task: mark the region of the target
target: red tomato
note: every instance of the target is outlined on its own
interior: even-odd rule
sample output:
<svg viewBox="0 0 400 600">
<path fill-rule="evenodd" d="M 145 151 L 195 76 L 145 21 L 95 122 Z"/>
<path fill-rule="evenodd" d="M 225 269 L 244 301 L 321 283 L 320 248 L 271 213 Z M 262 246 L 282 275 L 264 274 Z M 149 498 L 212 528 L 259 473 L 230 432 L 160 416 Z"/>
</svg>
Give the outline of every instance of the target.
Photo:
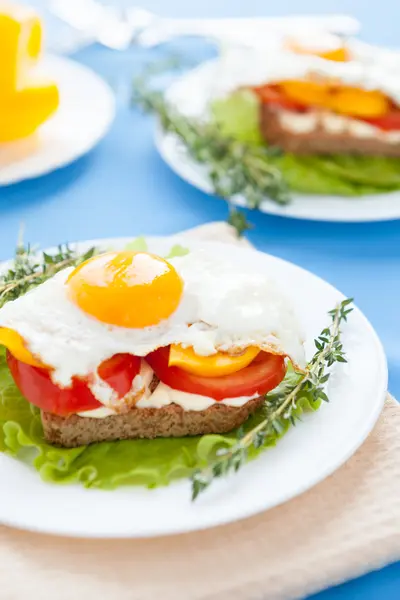
<svg viewBox="0 0 400 600">
<path fill-rule="evenodd" d="M 362 119 L 365 121 L 385 131 L 400 130 L 400 110 L 393 110 L 382 117 L 370 119 Z"/>
<path fill-rule="evenodd" d="M 280 90 L 278 86 L 274 85 L 266 85 L 254 88 L 254 90 L 260 98 L 263 103 L 275 105 L 279 107 L 294 111 L 301 112 L 305 112 L 308 108 L 304 105 L 290 99 Z"/>
<path fill-rule="evenodd" d="M 71 387 L 61 388 L 52 382 L 49 371 L 45 369 L 34 367 L 18 360 L 9 352 L 7 352 L 7 362 L 12 375 L 17 386 L 25 398 L 33 404 L 46 411 L 63 416 L 97 408 L 102 406 L 91 392 L 85 380 L 74 376 Z M 101 364 L 98 370 L 100 377 L 112 387 L 122 399 L 131 389 L 133 379 L 140 372 L 140 358 L 127 354 L 117 354 Z"/>
<path fill-rule="evenodd" d="M 169 347 L 160 348 L 146 357 L 147 361 L 161 381 L 172 388 L 185 392 L 207 396 L 217 400 L 233 397 L 250 396 L 257 394 L 262 395 L 274 389 L 284 378 L 286 371 L 284 357 L 260 352 L 251 364 L 245 368 L 232 374 L 218 377 L 202 377 L 185 371 L 177 367 L 168 367 L 169 353 Z"/>
</svg>

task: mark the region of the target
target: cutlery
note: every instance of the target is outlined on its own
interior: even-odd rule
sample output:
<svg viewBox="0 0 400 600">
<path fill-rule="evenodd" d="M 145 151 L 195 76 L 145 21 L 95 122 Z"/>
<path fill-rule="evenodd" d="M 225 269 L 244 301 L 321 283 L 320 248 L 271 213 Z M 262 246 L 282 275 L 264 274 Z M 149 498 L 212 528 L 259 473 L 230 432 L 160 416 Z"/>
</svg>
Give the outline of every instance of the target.
<svg viewBox="0 0 400 600">
<path fill-rule="evenodd" d="M 240 18 L 203 19 L 171 18 L 162 17 L 140 7 L 121 8 L 100 3 L 96 0 L 51 0 L 49 7 L 53 14 L 79 32 L 89 41 L 96 42 L 115 50 L 125 50 L 133 43 L 149 48 L 157 46 L 176 37 L 187 36 L 205 37 L 218 41 L 248 41 L 255 38 L 262 38 L 268 28 L 278 35 L 299 31 L 325 31 L 345 36 L 355 35 L 359 31 L 360 25 L 356 19 L 350 16 L 338 14 L 325 16 L 321 15 L 307 16 Z"/>
</svg>

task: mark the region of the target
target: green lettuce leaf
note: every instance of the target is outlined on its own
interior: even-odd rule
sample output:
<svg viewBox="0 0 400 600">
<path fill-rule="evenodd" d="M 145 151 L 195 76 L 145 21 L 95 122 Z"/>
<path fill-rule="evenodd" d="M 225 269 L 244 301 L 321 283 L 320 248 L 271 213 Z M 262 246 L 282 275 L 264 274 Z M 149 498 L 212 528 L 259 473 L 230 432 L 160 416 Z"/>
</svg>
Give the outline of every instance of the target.
<svg viewBox="0 0 400 600">
<path fill-rule="evenodd" d="M 318 156 L 313 156 L 303 157 L 305 163 L 312 169 L 315 165 L 320 171 L 333 176 L 340 177 L 350 182 L 368 187 L 381 188 L 385 191 L 391 189 L 398 189 L 400 186 L 400 160 L 396 158 L 385 157 L 381 156 L 359 156 L 347 154 L 342 155 Z"/>
<path fill-rule="evenodd" d="M 281 171 L 291 190 L 296 192 L 321 195 L 358 196 L 381 193 L 400 189 L 400 159 L 375 156 L 337 155 L 323 155 L 299 156 L 287 153 L 280 156 L 270 156 L 262 159 L 277 166 Z M 211 117 L 218 124 L 222 132 L 248 144 L 258 144 L 263 143 L 259 127 L 259 105 L 255 94 L 248 90 L 243 90 L 232 93 L 229 97 L 215 101 L 210 105 Z"/>
<path fill-rule="evenodd" d="M 218 124 L 222 133 L 245 143 L 256 144 L 262 144 L 263 140 L 260 132 L 259 123 L 259 104 L 255 94 L 248 90 L 236 92 L 226 98 L 214 101 L 211 106 L 211 111 L 213 118 Z"/>
<path fill-rule="evenodd" d="M 321 168 L 321 161 L 329 162 L 329 158 L 316 156 L 297 156 L 287 153 L 272 160 L 281 171 L 290 188 L 294 191 L 301 193 L 325 195 L 349 196 L 358 196 L 382 192 L 382 189 L 378 189 L 372 185 L 367 185 L 357 184 L 326 169 Z"/>
</svg>

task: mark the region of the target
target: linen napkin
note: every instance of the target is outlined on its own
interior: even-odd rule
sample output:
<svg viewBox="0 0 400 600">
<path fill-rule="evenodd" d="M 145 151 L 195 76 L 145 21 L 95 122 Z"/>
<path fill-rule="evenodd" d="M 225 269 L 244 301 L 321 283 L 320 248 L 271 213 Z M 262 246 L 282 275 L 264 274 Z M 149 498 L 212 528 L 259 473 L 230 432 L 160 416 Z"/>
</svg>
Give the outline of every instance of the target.
<svg viewBox="0 0 400 600">
<path fill-rule="evenodd" d="M 80 600 L 117 598 L 123 600 L 275 600 L 298 598 L 380 567 L 400 558 L 400 406 L 388 395 L 383 411 L 376 426 L 366 441 L 351 459 L 330 477 L 299 497 L 264 513 L 236 523 L 199 532 L 168 537 L 139 540 L 76 540 L 24 532 L 5 527 L 0 527 L 0 597 L 5 600 L 35 599 L 44 600 Z M 238 243 L 233 232 L 225 223 L 213 223 L 184 233 L 188 237 Z"/>
</svg>

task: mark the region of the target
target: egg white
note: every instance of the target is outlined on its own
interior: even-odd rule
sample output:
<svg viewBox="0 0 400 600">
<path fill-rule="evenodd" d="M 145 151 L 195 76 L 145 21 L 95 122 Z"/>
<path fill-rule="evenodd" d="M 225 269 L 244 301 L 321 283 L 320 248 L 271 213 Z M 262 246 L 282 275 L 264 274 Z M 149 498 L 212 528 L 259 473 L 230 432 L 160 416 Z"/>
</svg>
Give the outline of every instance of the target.
<svg viewBox="0 0 400 600">
<path fill-rule="evenodd" d="M 66 269 L 20 298 L 8 303 L 0 309 L 0 326 L 13 329 L 21 335 L 30 351 L 47 365 L 53 367 L 52 380 L 62 386 L 69 386 L 72 376 L 84 376 L 95 371 L 101 362 L 118 353 L 129 353 L 139 356 L 145 356 L 157 348 L 174 343 L 193 347 L 197 354 L 207 356 L 219 350 L 227 351 L 254 345 L 273 352 L 286 355 L 300 368 L 305 364 L 301 330 L 292 308 L 275 284 L 262 273 L 255 271 L 250 263 L 239 271 L 235 265 L 204 250 L 196 250 L 184 256 L 169 260 L 184 279 L 184 289 L 179 307 L 169 318 L 154 326 L 141 329 L 132 329 L 113 326 L 99 321 L 84 312 L 69 299 L 67 279 L 73 269 Z"/>
</svg>

